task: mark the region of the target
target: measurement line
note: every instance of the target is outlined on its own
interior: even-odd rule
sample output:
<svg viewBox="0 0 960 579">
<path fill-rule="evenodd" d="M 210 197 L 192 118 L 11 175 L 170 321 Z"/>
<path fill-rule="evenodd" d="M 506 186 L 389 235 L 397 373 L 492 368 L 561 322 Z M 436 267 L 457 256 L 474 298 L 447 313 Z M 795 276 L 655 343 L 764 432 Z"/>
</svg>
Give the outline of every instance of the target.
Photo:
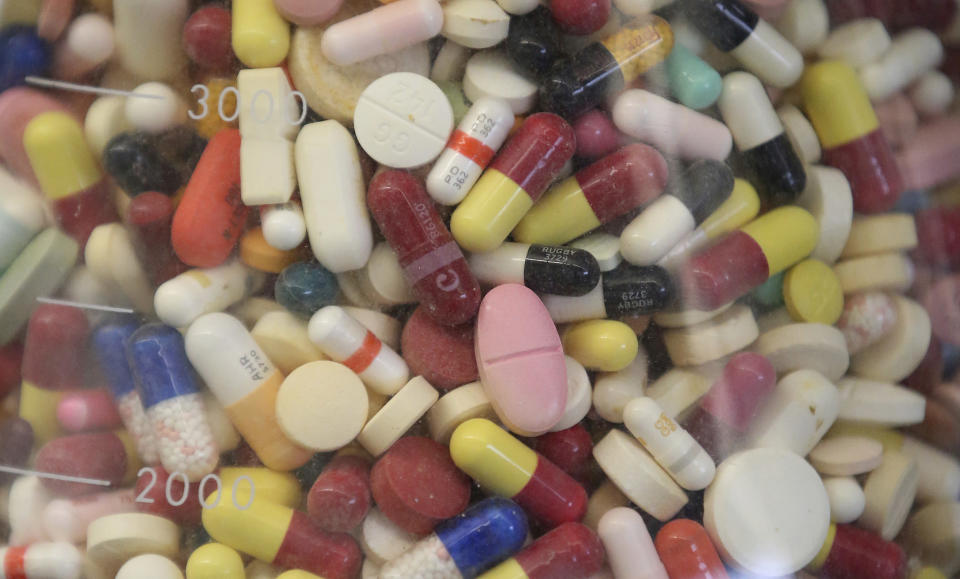
<svg viewBox="0 0 960 579">
<path fill-rule="evenodd" d="M 141 93 L 137 93 L 130 91 L 91 86 L 33 76 L 27 76 L 24 81 L 31 85 L 64 90 L 78 92 L 84 92 L 97 94 L 123 96 L 141 98 L 161 100 L 166 98 L 160 95 Z"/>
<path fill-rule="evenodd" d="M 0 472 L 6 472 L 14 474 L 29 476 L 36 476 L 40 478 L 45 478 L 70 482 L 74 482 L 99 486 L 110 486 L 112 482 L 104 480 L 55 474 L 6 466 L 0 466 Z"/>
<path fill-rule="evenodd" d="M 134 310 L 130 308 L 125 308 L 85 303 L 80 302 L 43 297 L 38 297 L 36 301 L 43 303 L 68 306 L 83 309 L 87 309 L 119 313 L 133 314 Z"/>
</svg>

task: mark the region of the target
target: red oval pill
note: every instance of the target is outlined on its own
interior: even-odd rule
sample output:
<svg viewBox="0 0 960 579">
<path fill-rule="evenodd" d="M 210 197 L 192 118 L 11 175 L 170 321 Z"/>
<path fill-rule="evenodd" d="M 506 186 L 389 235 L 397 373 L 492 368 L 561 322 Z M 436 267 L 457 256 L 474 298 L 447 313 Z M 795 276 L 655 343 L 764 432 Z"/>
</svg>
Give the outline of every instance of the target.
<svg viewBox="0 0 960 579">
<path fill-rule="evenodd" d="M 109 483 L 105 485 L 95 483 L 77 482 L 48 478 L 41 479 L 45 487 L 54 493 L 66 496 L 76 496 L 105 490 L 109 487 L 116 487 L 121 483 L 127 468 L 127 459 L 125 446 L 119 437 L 112 432 L 78 434 L 56 438 L 47 443 L 38 451 L 35 461 L 35 467 L 38 471 L 71 477 L 88 479 Z"/>
</svg>

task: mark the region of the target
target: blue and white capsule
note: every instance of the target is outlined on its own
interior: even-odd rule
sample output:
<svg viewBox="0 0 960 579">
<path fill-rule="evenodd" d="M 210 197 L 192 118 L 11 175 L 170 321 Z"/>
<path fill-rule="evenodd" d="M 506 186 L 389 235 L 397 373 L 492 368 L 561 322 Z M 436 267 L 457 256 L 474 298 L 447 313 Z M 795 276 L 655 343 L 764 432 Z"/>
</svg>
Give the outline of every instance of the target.
<svg viewBox="0 0 960 579">
<path fill-rule="evenodd" d="M 168 472 L 184 472 L 190 481 L 198 481 L 216 469 L 219 453 L 211 429 L 206 419 L 204 404 L 193 370 L 186 355 L 183 336 L 175 328 L 162 324 L 147 324 L 135 331 L 127 343 L 127 355 L 133 371 L 139 393 L 157 443 L 160 462 Z"/>
<path fill-rule="evenodd" d="M 490 497 L 476 504 L 457 516 L 447 520 L 436 527 L 434 533 L 418 542 L 413 548 L 383 566 L 379 575 L 380 579 L 407 579 L 415 577 L 429 577 L 435 579 L 472 579 L 519 551 L 525 541 L 528 531 L 527 519 L 522 509 L 512 501 L 499 497 Z"/>
<path fill-rule="evenodd" d="M 126 355 L 126 345 L 129 339 L 141 325 L 132 318 L 121 318 L 104 324 L 94 331 L 93 342 L 96 355 L 124 425 L 133 438 L 139 456 L 145 464 L 155 464 L 159 459 L 156 438 L 140 397 L 130 365 Z"/>
</svg>

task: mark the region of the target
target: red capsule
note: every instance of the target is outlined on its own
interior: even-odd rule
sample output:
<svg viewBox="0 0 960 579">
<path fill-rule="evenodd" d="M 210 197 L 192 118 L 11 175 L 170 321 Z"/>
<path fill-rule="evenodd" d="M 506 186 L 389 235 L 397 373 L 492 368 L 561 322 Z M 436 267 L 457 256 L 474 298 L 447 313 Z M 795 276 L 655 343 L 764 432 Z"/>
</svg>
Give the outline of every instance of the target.
<svg viewBox="0 0 960 579">
<path fill-rule="evenodd" d="M 658 554 L 671 579 L 725 579 L 729 576 L 707 532 L 700 524 L 688 519 L 676 519 L 663 526 L 657 534 L 654 543 Z"/>
<path fill-rule="evenodd" d="M 42 304 L 36 308 L 29 321 L 24 349 L 22 373 L 23 380 L 45 390 L 57 390 L 78 389 L 83 386 L 83 375 L 85 344 L 89 331 L 89 325 L 83 311 L 77 308 L 62 305 Z"/>
<path fill-rule="evenodd" d="M 549 7 L 554 21 L 562 31 L 572 35 L 588 35 L 599 30 L 606 24 L 611 12 L 611 0 L 551 0 Z"/>
<path fill-rule="evenodd" d="M 370 183 L 367 200 L 371 212 L 386 240 L 397 253 L 406 278 L 420 301 L 434 320 L 445 325 L 459 325 L 472 319 L 478 311 L 481 297 L 479 284 L 471 272 L 463 255 L 420 182 L 406 171 L 389 170 L 376 175 Z"/>
<path fill-rule="evenodd" d="M 592 462 L 592 454 L 593 444 L 590 434 L 582 424 L 578 424 L 572 427 L 555 432 L 550 432 L 534 439 L 533 449 L 570 475 L 579 481 L 584 481 L 589 475 Z"/>
<path fill-rule="evenodd" d="M 145 192 L 132 199 L 127 208 L 126 221 L 133 231 L 133 239 L 143 265 L 148 269 L 154 284 L 159 285 L 190 268 L 178 259 L 171 245 L 171 228 L 175 207 L 170 197 L 157 192 Z"/>
<path fill-rule="evenodd" d="M 931 264 L 955 267 L 960 266 L 960 207 L 945 207 L 941 206 L 920 211 L 915 216 L 918 244 L 916 255 L 920 260 Z"/>
<path fill-rule="evenodd" d="M 557 527 L 539 538 L 514 556 L 515 561 L 525 572 L 527 579 L 567 579 L 577 577 L 588 577 L 600 570 L 603 565 L 605 554 L 601 541 L 595 532 L 581 523 L 569 522 Z"/>
<path fill-rule="evenodd" d="M 184 50 L 192 62 L 209 72 L 229 73 L 233 71 L 236 61 L 231 42 L 231 12 L 226 8 L 215 5 L 206 5 L 194 12 L 184 25 L 182 36 Z"/>
<path fill-rule="evenodd" d="M 824 547 L 829 551 L 824 561 L 815 560 L 808 569 L 823 579 L 902 579 L 906 576 L 907 566 L 907 558 L 902 548 L 897 544 L 883 539 L 874 533 L 851 525 L 831 525 Z"/>
<path fill-rule="evenodd" d="M 60 400 L 57 406 L 57 419 L 63 429 L 69 432 L 85 432 L 110 429 L 122 427 L 121 419 L 111 394 L 104 388 L 95 388 L 66 393 Z"/>
<path fill-rule="evenodd" d="M 2 399 L 14 389 L 18 386 L 21 380 L 21 367 L 23 355 L 23 345 L 19 342 L 14 342 L 0 347 L 0 399 Z"/>
<path fill-rule="evenodd" d="M 896 202 L 904 188 L 903 180 L 897 162 L 881 129 L 877 129 L 862 137 L 835 147 L 824 149 L 822 155 L 823 163 L 841 170 L 847 178 L 854 193 L 855 210 L 864 213 L 875 213 L 889 211 Z"/>
<path fill-rule="evenodd" d="M 597 159 L 612 152 L 619 146 L 621 136 L 608 113 L 595 109 L 579 116 L 573 124 L 576 137 L 577 148 L 576 152 L 577 156 L 590 159 Z"/>
<path fill-rule="evenodd" d="M 323 530 L 333 532 L 350 532 L 362 522 L 372 505 L 370 485 L 370 463 L 362 457 L 348 455 L 335 457 L 327 464 L 312 486 L 307 497 L 307 512 L 315 524 Z"/>
<path fill-rule="evenodd" d="M 78 482 L 49 478 L 41 479 L 45 487 L 52 492 L 65 496 L 77 496 L 105 490 L 109 487 L 117 487 L 122 481 L 126 473 L 128 462 L 126 447 L 120 437 L 112 432 L 102 432 L 70 435 L 53 439 L 40 448 L 33 463 L 38 471 L 69 477 L 88 479 L 95 482 Z"/>
<path fill-rule="evenodd" d="M 177 255 L 184 263 L 196 267 L 207 268 L 222 264 L 234 249 L 245 225 L 249 209 L 241 200 L 240 189 L 240 131 L 233 129 L 225 129 L 217 133 L 208 143 L 187 185 L 181 201 L 174 215 L 171 230 L 172 245 Z"/>
</svg>

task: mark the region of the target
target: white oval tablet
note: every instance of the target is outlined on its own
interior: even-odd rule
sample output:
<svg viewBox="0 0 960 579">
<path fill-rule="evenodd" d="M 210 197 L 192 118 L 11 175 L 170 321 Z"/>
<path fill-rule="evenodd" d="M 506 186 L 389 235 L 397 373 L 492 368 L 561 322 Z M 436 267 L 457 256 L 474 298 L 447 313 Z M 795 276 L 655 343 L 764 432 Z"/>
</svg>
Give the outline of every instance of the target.
<svg viewBox="0 0 960 579">
<path fill-rule="evenodd" d="M 126 562 L 116 574 L 115 579 L 183 579 L 184 576 L 178 565 L 166 557 L 154 554 L 144 554 L 133 558 Z"/>
<path fill-rule="evenodd" d="M 865 496 L 863 490 L 853 477 L 829 477 L 822 481 L 827 492 L 830 504 L 831 520 L 837 524 L 851 523 L 860 517 L 865 507 Z"/>
<path fill-rule="evenodd" d="M 443 9 L 443 26 L 441 30 L 441 35 L 467 48 L 482 49 L 497 45 L 507 37 L 510 18 L 494 0 L 450 0 L 442 5 Z"/>
<path fill-rule="evenodd" d="M 322 452 L 336 450 L 351 442 L 361 430 L 367 418 L 368 406 L 367 391 L 359 377 L 347 367 L 333 361 L 316 361 L 303 365 L 295 370 L 283 381 L 277 394 L 276 409 L 278 423 L 286 435 L 293 441 L 307 448 Z"/>
<path fill-rule="evenodd" d="M 509 103 L 514 114 L 523 114 L 529 112 L 536 104 L 539 86 L 521 71 L 503 51 L 495 50 L 486 50 L 473 55 L 467 63 L 463 81 L 463 90 L 468 99 L 474 102 L 485 96 L 503 99 Z"/>
<path fill-rule="evenodd" d="M 814 559 L 826 538 L 830 521 L 829 499 L 818 474 L 804 459 L 789 451 L 774 449 L 753 449 L 736 454 L 726 459 L 718 468 L 713 482 L 707 490 L 704 499 L 704 525 L 721 555 L 727 563 L 762 576 L 781 576 L 796 572 Z"/>
<path fill-rule="evenodd" d="M 868 475 L 863 486 L 866 502 L 864 510 L 858 522 L 859 526 L 875 532 L 888 541 L 893 540 L 901 530 L 913 504 L 918 488 L 918 471 L 915 460 L 904 453 L 897 451 L 886 451 L 884 455 L 882 464 Z"/>
<path fill-rule="evenodd" d="M 894 427 L 922 423 L 925 413 L 925 398 L 917 392 L 894 384 L 851 377 L 842 379 L 838 384 L 841 399 L 839 417 L 843 420 L 869 423 L 874 425 Z"/>
<path fill-rule="evenodd" d="M 838 477 L 852 476 L 868 472 L 879 466 L 882 461 L 883 447 L 879 441 L 867 437 L 851 436 L 840 436 L 823 441 L 812 450 L 808 457 L 812 465 L 822 474 Z"/>
<path fill-rule="evenodd" d="M 128 122 L 136 128 L 149 133 L 159 133 L 187 121 L 187 106 L 183 100 L 169 85 L 158 82 L 150 82 L 141 85 L 134 89 L 132 94 L 140 98 L 126 98 L 125 111 Z"/>
<path fill-rule="evenodd" d="M 454 126 L 454 119 L 452 107 L 441 89 L 426 77 L 409 72 L 397 72 L 381 77 L 369 85 L 361 95 L 354 113 L 354 125 L 357 138 L 364 150 L 376 161 L 386 166 L 403 169 L 421 166 L 435 159 L 443 150 Z"/>
<path fill-rule="evenodd" d="M 778 327 L 762 334 L 753 346 L 752 350 L 768 358 L 779 374 L 805 369 L 815 370 L 831 381 L 837 380 L 844 375 L 849 365 L 849 357 L 844 336 L 836 327 L 815 323 L 798 323 Z"/>
</svg>

